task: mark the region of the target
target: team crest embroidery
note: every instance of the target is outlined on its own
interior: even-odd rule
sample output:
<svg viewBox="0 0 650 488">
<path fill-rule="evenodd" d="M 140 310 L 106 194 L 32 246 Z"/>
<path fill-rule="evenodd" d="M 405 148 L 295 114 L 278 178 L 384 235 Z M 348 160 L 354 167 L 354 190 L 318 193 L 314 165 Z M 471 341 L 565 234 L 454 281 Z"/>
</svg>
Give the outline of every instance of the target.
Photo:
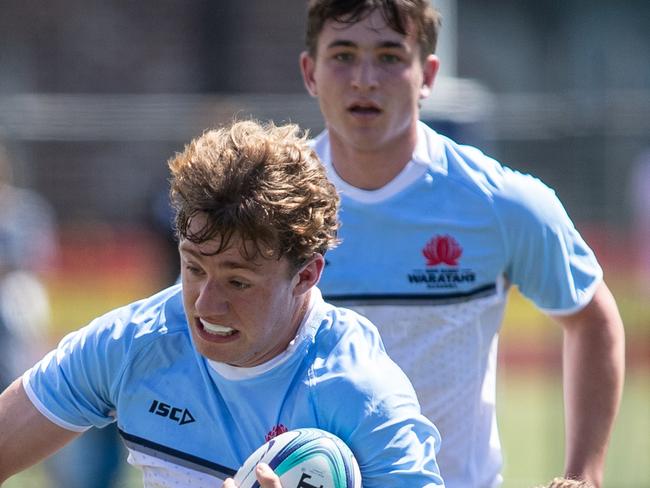
<svg viewBox="0 0 650 488">
<path fill-rule="evenodd" d="M 272 439 L 283 433 L 287 432 L 288 431 L 287 427 L 282 424 L 279 424 L 275 426 L 266 434 L 265 438 L 265 442 L 267 442 Z"/>
<path fill-rule="evenodd" d="M 455 238 L 449 234 L 433 236 L 424 246 L 421 252 L 425 260 L 425 268 L 412 270 L 407 277 L 409 283 L 415 286 L 423 286 L 428 289 L 443 290 L 455 290 L 473 284 L 476 280 L 476 273 L 472 269 L 460 267 L 460 259 L 463 254 L 463 248 Z"/>
<path fill-rule="evenodd" d="M 451 266 L 458 266 L 458 260 L 462 254 L 462 248 L 454 238 L 449 235 L 440 235 L 432 238 L 425 246 L 422 251 L 422 253 L 426 259 L 426 266 L 436 266 L 441 264 L 445 264 Z"/>
</svg>

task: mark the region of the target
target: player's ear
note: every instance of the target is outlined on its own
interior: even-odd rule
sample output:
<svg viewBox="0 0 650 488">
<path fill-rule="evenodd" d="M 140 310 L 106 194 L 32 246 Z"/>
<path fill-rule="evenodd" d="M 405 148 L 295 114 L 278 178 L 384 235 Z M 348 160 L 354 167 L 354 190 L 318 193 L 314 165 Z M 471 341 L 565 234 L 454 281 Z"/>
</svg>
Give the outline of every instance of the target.
<svg viewBox="0 0 650 488">
<path fill-rule="evenodd" d="M 422 85 L 420 89 L 420 99 L 425 99 L 430 95 L 436 76 L 438 72 L 440 63 L 438 58 L 435 54 L 430 54 L 423 62 L 423 81 Z"/>
<path fill-rule="evenodd" d="M 304 84 L 307 90 L 311 96 L 316 97 L 318 96 L 317 87 L 314 76 L 316 61 L 307 51 L 303 51 L 300 56 L 300 67 L 303 79 Z"/>
<path fill-rule="evenodd" d="M 306 292 L 318 283 L 324 267 L 324 257 L 318 253 L 313 256 L 304 264 L 303 264 L 294 277 L 295 284 L 294 287 L 294 295 L 300 295 Z"/>
</svg>

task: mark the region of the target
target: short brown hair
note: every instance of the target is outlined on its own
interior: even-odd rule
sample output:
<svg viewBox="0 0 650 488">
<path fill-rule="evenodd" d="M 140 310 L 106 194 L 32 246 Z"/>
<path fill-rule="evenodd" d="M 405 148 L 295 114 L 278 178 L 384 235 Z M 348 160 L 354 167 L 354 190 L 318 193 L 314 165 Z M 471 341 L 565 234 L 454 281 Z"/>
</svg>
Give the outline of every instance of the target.
<svg viewBox="0 0 650 488">
<path fill-rule="evenodd" d="M 330 20 L 342 23 L 353 24 L 364 19 L 375 10 L 379 10 L 388 26 L 402 35 L 406 35 L 409 21 L 413 23 L 416 38 L 420 47 L 422 59 L 435 52 L 439 30 L 441 26 L 441 17 L 438 11 L 433 8 L 429 0 L 310 0 L 308 6 L 306 36 L 306 44 L 309 55 L 316 58 L 318 38 L 326 21 Z"/>
<path fill-rule="evenodd" d="M 299 266 L 316 253 L 323 254 L 337 243 L 339 197 L 316 154 L 307 143 L 307 136 L 295 125 L 276 126 L 272 123 L 264 124 L 254 121 L 237 121 L 228 126 L 206 132 L 186 146 L 183 152 L 176 154 L 168 163 L 172 174 L 170 196 L 176 212 L 175 223 L 177 236 L 198 243 L 220 238 L 218 253 L 227 249 L 234 234 L 253 247 L 241 250 L 250 258 L 255 257 L 249 253 L 275 256 L 279 259 L 285 255 L 294 266 Z M 200 231 L 190 233 L 189 229 L 192 218 L 201 213 L 207 216 L 206 224 Z"/>
<path fill-rule="evenodd" d="M 555 478 L 545 487 L 539 487 L 542 488 L 595 488 L 590 482 L 582 480 L 578 480 L 565 478 Z"/>
</svg>

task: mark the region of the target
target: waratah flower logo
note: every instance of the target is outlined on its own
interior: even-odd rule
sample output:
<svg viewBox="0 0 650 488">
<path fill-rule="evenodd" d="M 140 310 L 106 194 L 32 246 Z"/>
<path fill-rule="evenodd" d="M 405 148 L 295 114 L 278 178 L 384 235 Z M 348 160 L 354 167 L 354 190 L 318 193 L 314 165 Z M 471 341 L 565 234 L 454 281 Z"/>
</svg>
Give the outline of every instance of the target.
<svg viewBox="0 0 650 488">
<path fill-rule="evenodd" d="M 439 235 L 432 238 L 426 245 L 422 251 L 423 254 L 426 259 L 427 266 L 435 266 L 441 264 L 445 264 L 450 266 L 454 266 L 458 265 L 458 260 L 462 254 L 462 249 L 456 240 L 449 235 Z"/>
<path fill-rule="evenodd" d="M 282 424 L 279 424 L 275 426 L 266 434 L 265 439 L 266 442 L 279 435 L 288 431 L 287 427 Z"/>
</svg>

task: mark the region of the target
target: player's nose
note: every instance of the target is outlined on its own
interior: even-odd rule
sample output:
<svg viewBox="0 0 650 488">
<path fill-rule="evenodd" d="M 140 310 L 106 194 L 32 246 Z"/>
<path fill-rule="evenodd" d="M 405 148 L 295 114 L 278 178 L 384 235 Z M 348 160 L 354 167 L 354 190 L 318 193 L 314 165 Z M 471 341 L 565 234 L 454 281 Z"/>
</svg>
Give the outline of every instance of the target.
<svg viewBox="0 0 650 488">
<path fill-rule="evenodd" d="M 229 309 L 229 303 L 225 291 L 221 285 L 214 281 L 207 281 L 202 287 L 198 296 L 195 302 L 195 307 L 197 312 L 200 316 L 207 317 L 219 316 L 227 313 Z"/>
<path fill-rule="evenodd" d="M 376 67 L 371 59 L 361 59 L 354 67 L 352 73 L 351 81 L 354 88 L 360 90 L 370 90 L 375 89 L 378 85 L 378 80 Z"/>
</svg>

